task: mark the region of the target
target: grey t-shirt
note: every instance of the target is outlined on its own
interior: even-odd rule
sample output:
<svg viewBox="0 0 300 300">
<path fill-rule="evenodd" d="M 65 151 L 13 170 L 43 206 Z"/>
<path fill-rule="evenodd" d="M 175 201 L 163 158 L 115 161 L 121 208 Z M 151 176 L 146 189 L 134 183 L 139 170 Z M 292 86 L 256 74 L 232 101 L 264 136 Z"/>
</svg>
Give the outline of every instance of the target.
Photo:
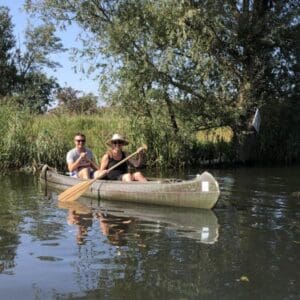
<svg viewBox="0 0 300 300">
<path fill-rule="evenodd" d="M 80 156 L 80 152 L 75 148 L 74 148 L 68 152 L 66 157 L 67 163 L 67 164 L 75 162 Z M 87 148 L 85 148 L 85 152 L 87 153 L 87 157 L 88 159 L 93 161 L 94 159 L 93 154 L 91 150 Z M 85 163 L 84 159 L 83 161 L 82 159 L 82 163 Z M 80 169 L 80 166 L 79 167 Z"/>
</svg>

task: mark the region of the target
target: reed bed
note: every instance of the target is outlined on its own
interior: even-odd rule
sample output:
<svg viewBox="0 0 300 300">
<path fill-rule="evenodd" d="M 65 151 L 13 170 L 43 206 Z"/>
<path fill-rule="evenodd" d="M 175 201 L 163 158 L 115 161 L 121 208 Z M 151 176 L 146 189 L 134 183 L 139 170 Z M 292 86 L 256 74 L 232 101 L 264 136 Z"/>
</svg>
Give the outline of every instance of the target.
<svg viewBox="0 0 300 300">
<path fill-rule="evenodd" d="M 2 138 L 0 142 L 0 165 L 1 169 L 28 167 L 38 167 L 45 163 L 62 170 L 66 170 L 66 164 L 65 160 L 67 151 L 74 147 L 73 138 L 76 133 L 81 132 L 85 134 L 87 139 L 87 146 L 94 152 L 96 163 L 99 163 L 102 156 L 107 150 L 106 141 L 116 132 L 125 135 L 131 144 L 125 148 L 129 153 L 133 152 L 144 143 L 148 145 L 148 149 L 146 160 L 149 168 L 184 168 L 188 166 L 209 162 L 214 158 L 219 157 L 221 152 L 228 151 L 228 144 L 230 133 L 225 129 L 214 132 L 206 132 L 198 133 L 196 137 L 187 130 L 181 128 L 176 133 L 164 117 L 158 114 L 153 114 L 152 118 L 130 118 L 122 113 L 119 109 L 104 109 L 93 115 L 73 115 L 57 114 L 33 115 L 26 111 L 21 111 L 9 106 L 1 106 L 0 117 Z"/>
</svg>

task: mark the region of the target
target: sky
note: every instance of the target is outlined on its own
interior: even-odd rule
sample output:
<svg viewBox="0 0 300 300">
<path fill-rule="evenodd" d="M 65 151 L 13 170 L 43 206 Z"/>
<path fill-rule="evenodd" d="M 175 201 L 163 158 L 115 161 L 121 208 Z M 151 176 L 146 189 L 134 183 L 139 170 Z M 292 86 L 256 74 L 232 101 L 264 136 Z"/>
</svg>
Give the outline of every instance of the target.
<svg viewBox="0 0 300 300">
<path fill-rule="evenodd" d="M 98 84 L 91 76 L 89 77 L 85 74 L 80 73 L 76 73 L 72 68 L 76 64 L 69 59 L 70 54 L 67 50 L 66 52 L 58 54 L 52 56 L 55 61 L 59 62 L 63 66 L 55 71 L 51 70 L 45 70 L 48 76 L 56 77 L 58 82 L 62 87 L 69 86 L 76 90 L 83 91 L 85 94 L 90 92 L 97 96 L 99 95 L 98 88 Z M 21 45 L 24 40 L 25 30 L 28 23 L 29 18 L 26 12 L 22 8 L 25 0 L 0 0 L 0 6 L 7 6 L 10 10 L 10 14 L 12 18 L 12 22 L 14 26 L 14 35 L 16 39 L 17 45 Z M 65 32 L 57 32 L 57 35 L 60 37 L 65 48 L 80 47 L 79 42 L 76 42 L 76 37 L 80 30 L 75 26 L 73 26 Z M 30 18 L 30 22 L 34 25 L 39 21 Z"/>
</svg>

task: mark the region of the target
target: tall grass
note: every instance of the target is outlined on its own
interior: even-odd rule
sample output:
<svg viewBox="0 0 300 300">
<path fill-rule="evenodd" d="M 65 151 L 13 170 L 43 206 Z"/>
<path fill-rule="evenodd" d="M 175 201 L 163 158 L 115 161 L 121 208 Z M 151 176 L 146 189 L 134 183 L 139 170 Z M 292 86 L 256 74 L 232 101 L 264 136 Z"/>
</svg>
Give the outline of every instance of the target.
<svg viewBox="0 0 300 300">
<path fill-rule="evenodd" d="M 226 162 L 233 162 L 232 133 L 228 127 L 207 131 L 201 131 L 197 133 L 190 132 L 188 128 L 181 126 L 177 132 L 170 125 L 169 119 L 160 112 L 154 113 L 149 117 L 130 117 L 117 108 L 111 109 L 103 109 L 97 114 L 89 116 L 83 115 L 77 115 L 51 114 L 40 116 L 31 115 L 28 111 L 20 111 L 10 106 L 1 105 L 0 110 L 1 133 L 0 146 L 0 170 L 40 165 L 46 163 L 61 170 L 66 170 L 66 152 L 74 147 L 73 137 L 78 132 L 85 133 L 87 140 L 86 146 L 92 150 L 97 164 L 102 156 L 107 150 L 106 141 L 116 132 L 124 134 L 131 143 L 125 149 L 130 153 L 134 151 L 143 143 L 148 144 L 147 165 L 151 168 L 167 169 L 172 168 L 183 168 L 205 164 L 212 164 Z M 260 143 L 260 154 L 262 158 L 271 157 L 273 161 L 296 161 L 299 157 L 300 150 L 298 125 L 300 117 L 296 116 L 294 121 L 295 125 L 292 129 L 283 121 L 272 131 L 266 131 L 273 126 L 266 124 L 259 137 Z M 272 114 L 279 119 L 281 114 Z M 283 143 L 286 139 L 289 143 Z"/>
<path fill-rule="evenodd" d="M 0 167 L 3 169 L 20 167 L 46 163 L 60 169 L 65 169 L 66 165 L 66 155 L 67 151 L 74 147 L 73 137 L 77 132 L 81 132 L 85 134 L 87 138 L 87 147 L 91 148 L 95 155 L 96 162 L 99 162 L 99 157 L 103 155 L 107 149 L 105 141 L 109 139 L 114 132 L 126 133 L 128 126 L 126 119 L 120 117 L 116 111 L 107 110 L 97 115 L 90 116 L 78 115 L 74 116 L 56 115 L 33 116 L 27 111 L 22 112 L 9 106 L 2 106 L 0 111 L 1 133 L 2 138 L 0 142 Z"/>
<path fill-rule="evenodd" d="M 5 169 L 13 167 L 20 167 L 30 159 L 30 154 L 32 146 L 29 138 L 31 131 L 31 125 L 34 118 L 26 111 L 20 111 L 9 106 L 2 106 L 0 114 L 1 134 L 0 147 L 0 165 L 1 169 Z"/>
<path fill-rule="evenodd" d="M 28 111 L 20 111 L 10 106 L 1 106 L 0 117 L 2 138 L 0 142 L 0 165 L 1 169 L 18 168 L 26 166 L 38 166 L 46 163 L 61 170 L 66 170 L 66 152 L 74 147 L 73 137 L 78 132 L 85 133 L 87 140 L 86 146 L 92 150 L 97 164 L 102 156 L 107 150 L 106 141 L 116 132 L 124 134 L 131 143 L 125 148 L 129 153 L 134 151 L 145 142 L 148 146 L 147 159 L 147 165 L 152 168 L 184 168 L 188 166 L 198 164 L 215 156 L 221 151 L 220 145 L 224 145 L 224 141 L 209 140 L 207 133 L 200 133 L 197 137 L 187 130 L 181 129 L 176 134 L 167 119 L 158 114 L 153 114 L 152 118 L 136 118 L 125 115 L 116 108 L 103 110 L 98 114 L 89 116 L 83 115 L 75 115 L 53 114 L 38 116 L 31 115 Z"/>
</svg>

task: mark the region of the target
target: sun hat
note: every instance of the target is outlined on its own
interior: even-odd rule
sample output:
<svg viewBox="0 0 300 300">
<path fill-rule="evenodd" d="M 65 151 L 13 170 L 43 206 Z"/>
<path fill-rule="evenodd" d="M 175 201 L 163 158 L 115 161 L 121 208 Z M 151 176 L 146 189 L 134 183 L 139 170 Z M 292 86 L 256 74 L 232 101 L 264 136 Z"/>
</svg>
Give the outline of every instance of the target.
<svg viewBox="0 0 300 300">
<path fill-rule="evenodd" d="M 117 133 L 113 134 L 112 138 L 105 143 L 109 146 L 112 146 L 112 143 L 115 141 L 122 141 L 124 145 L 128 145 L 129 143 L 123 136 Z"/>
</svg>

